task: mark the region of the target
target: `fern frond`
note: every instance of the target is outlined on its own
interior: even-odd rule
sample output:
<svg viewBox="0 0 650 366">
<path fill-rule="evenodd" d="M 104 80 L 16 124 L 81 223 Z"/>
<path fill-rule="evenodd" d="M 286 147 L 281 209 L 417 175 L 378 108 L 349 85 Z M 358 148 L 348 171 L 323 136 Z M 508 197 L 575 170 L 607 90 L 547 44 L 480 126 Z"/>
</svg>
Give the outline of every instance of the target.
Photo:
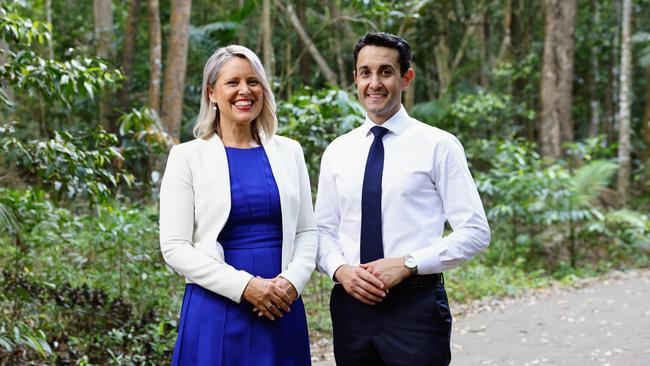
<svg viewBox="0 0 650 366">
<path fill-rule="evenodd" d="M 618 210 L 607 212 L 605 216 L 605 221 L 610 223 L 621 224 L 627 225 L 639 229 L 644 230 L 648 230 L 648 217 L 638 212 L 632 210 L 626 209 Z"/>
<path fill-rule="evenodd" d="M 597 199 L 599 194 L 610 182 L 618 167 L 617 163 L 606 160 L 596 160 L 577 169 L 574 173 L 571 181 L 576 193 L 577 203 L 581 205 L 590 205 Z"/>
</svg>

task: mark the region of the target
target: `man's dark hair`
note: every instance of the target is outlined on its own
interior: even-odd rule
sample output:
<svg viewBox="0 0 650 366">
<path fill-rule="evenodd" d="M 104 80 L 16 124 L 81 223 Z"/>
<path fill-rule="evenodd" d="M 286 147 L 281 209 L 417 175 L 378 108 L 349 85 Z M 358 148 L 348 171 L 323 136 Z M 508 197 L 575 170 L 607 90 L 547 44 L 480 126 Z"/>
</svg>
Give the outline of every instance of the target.
<svg viewBox="0 0 650 366">
<path fill-rule="evenodd" d="M 395 49 L 398 51 L 398 62 L 400 66 L 400 73 L 403 77 L 410 67 L 412 56 L 411 47 L 403 38 L 389 33 L 381 32 L 374 33 L 368 33 L 359 39 L 354 48 L 354 53 L 355 71 L 358 55 L 362 48 L 369 45 L 384 47 Z"/>
</svg>

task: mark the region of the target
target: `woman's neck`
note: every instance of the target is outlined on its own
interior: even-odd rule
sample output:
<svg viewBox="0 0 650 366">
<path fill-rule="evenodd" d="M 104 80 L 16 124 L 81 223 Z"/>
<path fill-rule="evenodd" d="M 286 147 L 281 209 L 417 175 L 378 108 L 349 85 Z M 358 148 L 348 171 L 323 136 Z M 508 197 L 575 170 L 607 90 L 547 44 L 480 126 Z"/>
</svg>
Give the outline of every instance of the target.
<svg viewBox="0 0 650 366">
<path fill-rule="evenodd" d="M 221 126 L 220 137 L 225 146 L 239 148 L 247 148 L 260 146 L 259 144 L 253 136 L 250 124 L 233 124 L 223 123 Z"/>
</svg>

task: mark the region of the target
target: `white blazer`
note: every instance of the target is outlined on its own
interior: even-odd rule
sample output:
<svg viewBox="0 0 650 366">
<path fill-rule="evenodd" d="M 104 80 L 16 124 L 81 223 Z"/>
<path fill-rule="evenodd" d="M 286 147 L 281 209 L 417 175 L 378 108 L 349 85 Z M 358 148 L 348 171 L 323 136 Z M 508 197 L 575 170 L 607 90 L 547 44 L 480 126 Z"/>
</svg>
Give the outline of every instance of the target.
<svg viewBox="0 0 650 366">
<path fill-rule="evenodd" d="M 160 191 L 160 246 L 165 261 L 177 272 L 185 276 L 187 282 L 196 284 L 239 303 L 248 282 L 252 277 L 250 273 L 236 269 L 225 262 L 223 249 L 217 239 L 229 216 L 231 203 L 228 163 L 224 145 L 216 134 L 207 140 L 197 139 L 173 147 L 170 152 Z M 317 248 L 317 236 L 308 175 L 302 150 L 298 142 L 279 136 L 274 136 L 262 143 L 265 150 L 278 187 L 281 205 L 282 229 L 282 271 L 279 275 L 290 281 L 299 293 L 303 290 L 314 268 Z"/>
</svg>

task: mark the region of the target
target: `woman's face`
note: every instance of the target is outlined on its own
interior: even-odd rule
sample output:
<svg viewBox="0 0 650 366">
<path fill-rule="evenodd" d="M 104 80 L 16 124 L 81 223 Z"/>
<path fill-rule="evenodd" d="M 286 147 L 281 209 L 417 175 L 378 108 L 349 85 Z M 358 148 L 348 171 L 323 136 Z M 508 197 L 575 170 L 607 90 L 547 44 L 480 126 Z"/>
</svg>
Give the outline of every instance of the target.
<svg viewBox="0 0 650 366">
<path fill-rule="evenodd" d="M 224 63 L 215 84 L 212 88 L 208 87 L 209 97 L 211 101 L 217 105 L 220 118 L 220 122 L 222 126 L 229 124 L 248 124 L 258 117 L 261 112 L 264 101 L 264 93 L 262 85 L 250 63 L 247 59 L 234 57 Z"/>
</svg>

